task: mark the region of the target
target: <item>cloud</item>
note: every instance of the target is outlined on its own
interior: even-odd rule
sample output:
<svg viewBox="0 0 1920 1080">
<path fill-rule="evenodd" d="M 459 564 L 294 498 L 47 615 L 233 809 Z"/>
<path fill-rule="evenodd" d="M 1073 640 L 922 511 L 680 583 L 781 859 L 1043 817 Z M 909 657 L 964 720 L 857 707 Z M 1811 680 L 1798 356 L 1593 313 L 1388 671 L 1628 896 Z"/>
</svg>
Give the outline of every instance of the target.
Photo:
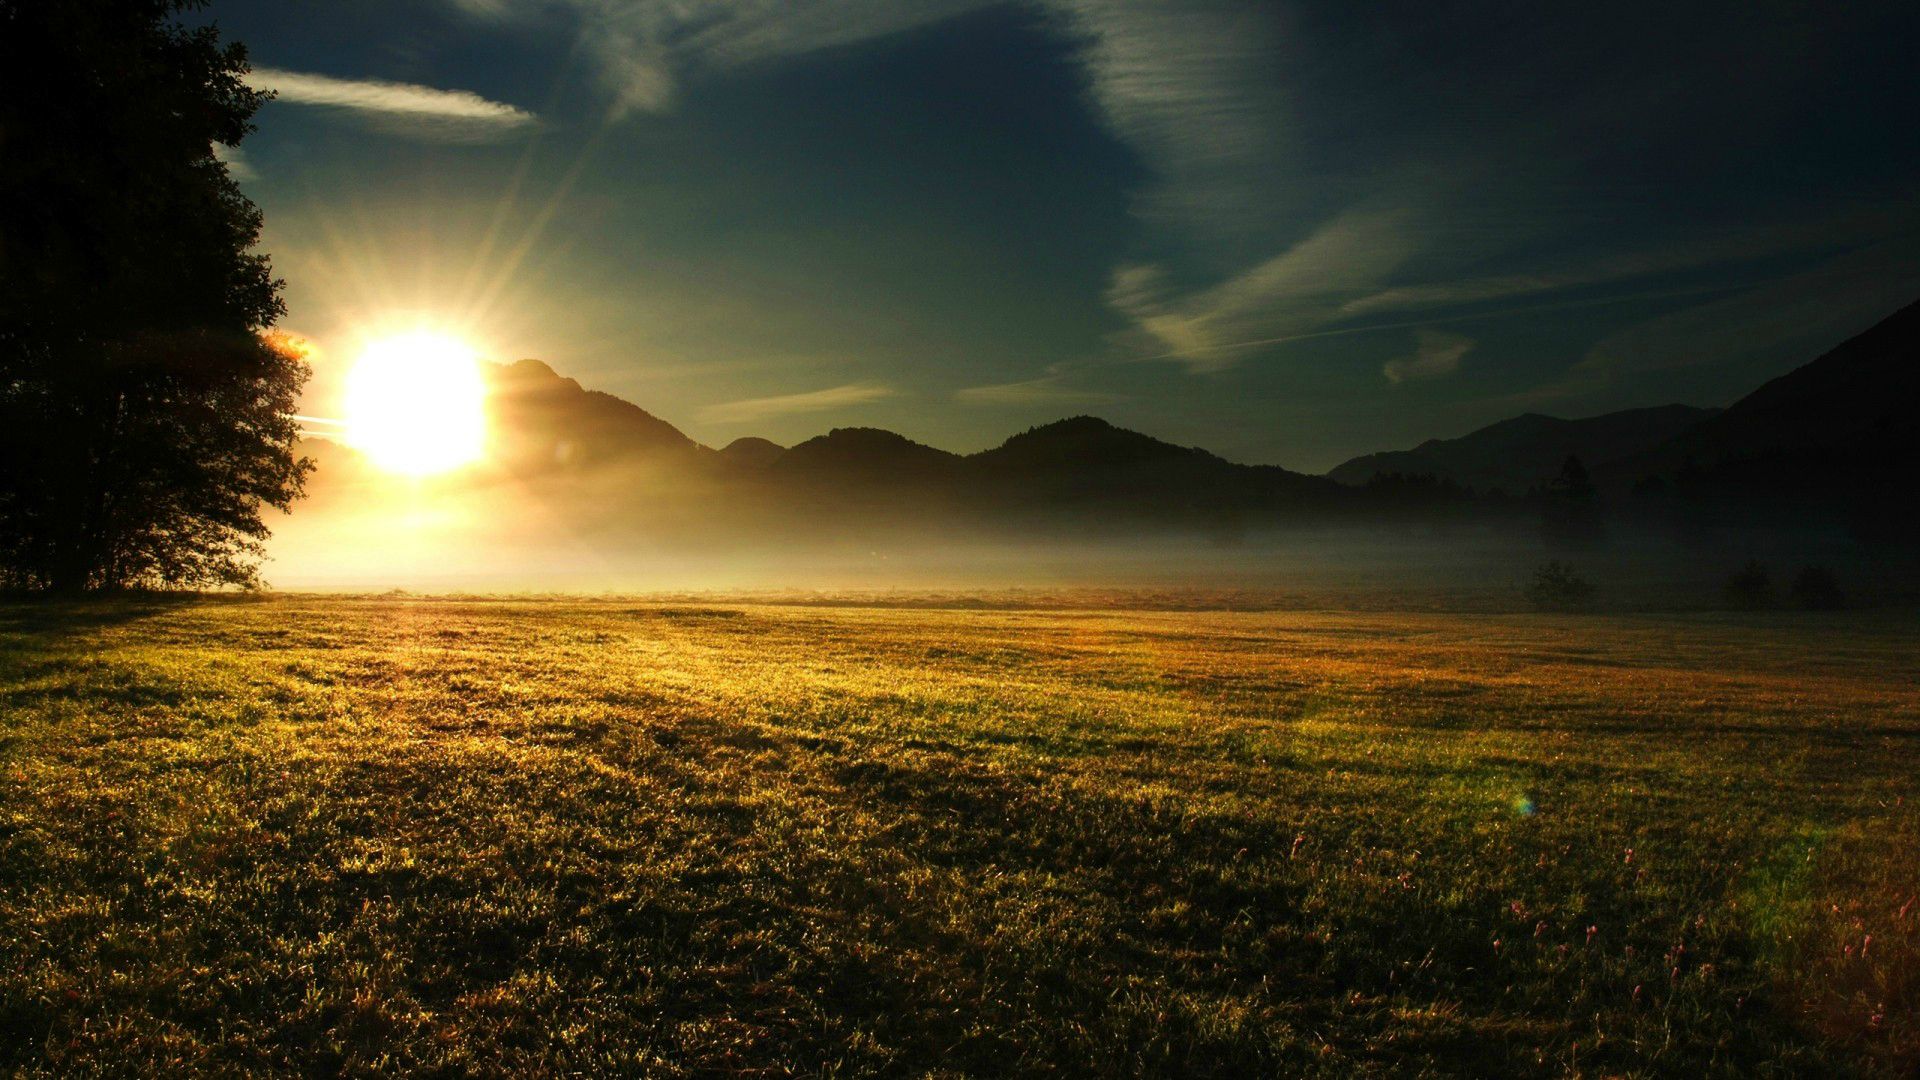
<svg viewBox="0 0 1920 1080">
<path fill-rule="evenodd" d="M 1118 395 L 1106 392 L 1081 389 L 1063 385 L 1064 373 L 1055 373 L 1028 380 L 963 388 L 954 393 L 954 399 L 961 403 L 982 405 L 1084 404 L 1108 403 L 1119 399 Z"/>
<path fill-rule="evenodd" d="M 1133 194 L 1134 210 L 1145 221 L 1193 239 L 1244 241 L 1267 234 L 1296 210 L 1274 185 L 1289 167 L 1289 104 L 1278 72 L 1283 65 L 1283 6 L 1239 0 L 1029 0 L 1066 40 L 1085 74 L 1089 102 L 1111 133 L 1134 149 L 1155 177 Z M 680 80 L 687 71 L 731 68 L 873 40 L 1001 4 L 1003 0 L 548 0 L 441 0 L 467 16 L 497 23 L 570 22 L 605 98 L 609 120 L 672 108 Z M 1160 330 L 1178 336 L 1179 327 L 1163 321 Z"/>
<path fill-rule="evenodd" d="M 470 15 L 490 19 L 505 19 L 511 16 L 517 8 L 525 6 L 520 0 L 448 0 L 449 5 Z"/>
<path fill-rule="evenodd" d="M 259 179 L 259 173 L 253 167 L 242 149 L 238 147 L 216 142 L 212 146 L 212 154 L 215 159 L 225 165 L 229 176 L 237 182 L 247 182 Z"/>
<path fill-rule="evenodd" d="M 1073 42 L 1076 56 L 1088 74 L 1089 94 L 1108 127 L 1152 162 L 1163 181 L 1141 195 L 1139 209 L 1146 217 L 1175 219 L 1186 226 L 1244 227 L 1246 216 L 1273 206 L 1263 167 L 1279 159 L 1283 104 L 1273 76 L 1279 53 L 1279 21 L 1270 5 L 1214 0 L 1032 0 Z M 572 24 L 615 118 L 671 108 L 681 73 L 698 68 L 724 69 L 874 40 L 999 4 L 1006 0 L 559 0 L 441 0 L 469 17 L 502 24 L 560 19 Z M 1238 223 L 1221 222 L 1222 212 L 1238 214 Z"/>
<path fill-rule="evenodd" d="M 647 0 L 443 0 L 469 16 L 497 22 L 520 22 L 558 17 L 571 21 L 607 100 L 609 118 L 617 120 L 634 113 L 662 111 L 673 104 L 681 71 L 701 67 L 727 68 L 773 58 L 798 55 L 893 34 L 991 4 L 994 0 L 678 0 L 672 4 Z"/>
<path fill-rule="evenodd" d="M 273 91 L 279 101 L 349 112 L 382 128 L 397 133 L 459 141 L 487 141 L 529 129 L 539 122 L 533 113 L 465 91 L 439 89 L 420 85 L 369 79 L 355 80 L 260 66 L 247 77 L 248 84 L 256 89 Z"/>
<path fill-rule="evenodd" d="M 1737 365 L 1745 372 L 1788 369 L 1874 324 L 1920 293 L 1920 236 L 1910 235 L 1836 257 L 1814 268 L 1747 287 L 1722 296 L 1619 329 L 1592 346 L 1577 363 L 1543 384 L 1502 399 L 1504 403 L 1527 408 L 1603 391 L 1618 379 L 1705 365 Z M 1742 374 L 1741 385 L 1751 386 L 1750 375 Z"/>
<path fill-rule="evenodd" d="M 1406 211 L 1353 210 L 1331 219 L 1286 249 L 1210 287 L 1174 297 L 1165 273 L 1153 265 L 1126 264 L 1115 270 L 1107 294 L 1108 303 L 1135 323 L 1129 345 L 1139 359 L 1176 360 L 1198 374 L 1233 367 L 1248 349 L 1309 334 L 1340 317 L 1342 304 L 1373 289 L 1414 252 L 1417 242 Z"/>
<path fill-rule="evenodd" d="M 1112 271 L 1107 303 L 1134 324 L 1121 343 L 1136 359 L 1175 360 L 1200 374 L 1231 368 L 1253 350 L 1309 338 L 1540 313 L 1555 310 L 1728 291 L 1727 284 L 1644 287 L 1665 276 L 1859 244 L 1868 238 L 1915 233 L 1917 217 L 1909 206 L 1873 203 L 1728 233 L 1713 233 L 1647 250 L 1629 251 L 1535 272 L 1400 285 L 1386 285 L 1414 255 L 1426 255 L 1436 242 L 1429 224 L 1439 217 L 1412 195 L 1397 209 L 1353 209 L 1328 221 L 1289 248 L 1211 286 L 1179 296 L 1160 266 L 1126 263 Z M 1838 298 L 1841 310 L 1862 310 L 1878 302 L 1856 293 Z M 1643 286 L 1596 296 L 1578 291 L 1630 282 Z M 1398 313 L 1410 317 L 1385 323 L 1364 320 Z M 1581 378 L 1591 384 L 1600 364 L 1595 360 Z M 1515 302 L 1492 310 L 1474 306 L 1502 300 Z M 1417 368 L 1402 364 L 1402 377 L 1418 378 Z M 1781 319 L 1756 312 L 1762 322 L 1781 323 Z M 1815 277 L 1790 287 L 1801 290 Z"/>
<path fill-rule="evenodd" d="M 1612 280 L 1608 277 L 1585 274 L 1559 274 L 1555 275 L 1515 275 L 1393 287 L 1358 298 L 1343 305 L 1341 313 L 1347 316 L 1360 316 L 1378 313 L 1463 305 L 1563 289 Z"/>
<path fill-rule="evenodd" d="M 1812 358 L 1813 353 L 1865 328 L 1912 299 L 1920 289 L 1920 237 L 1910 237 L 1869 247 L 1751 290 L 1652 319 L 1614 333 L 1593 346 L 1573 371 L 1602 382 L 1617 374 L 1665 370 L 1769 354 Z"/>
<path fill-rule="evenodd" d="M 1284 163 L 1289 103 L 1275 74 L 1282 65 L 1279 6 L 1215 0 L 1046 0 L 1046 6 L 1076 40 L 1093 102 L 1109 129 L 1140 153 L 1156 174 L 1156 181 L 1136 196 L 1136 212 L 1148 220 L 1190 232 L 1244 231 L 1255 221 L 1280 213 L 1272 180 Z"/>
<path fill-rule="evenodd" d="M 781 416 L 855 406 L 895 396 L 898 391 L 881 383 L 863 382 L 808 392 L 741 400 L 711 405 L 701 410 L 700 419 L 710 423 L 743 423 Z"/>
<path fill-rule="evenodd" d="M 1194 374 L 1215 373 L 1235 366 L 1252 349 L 1317 335 L 1342 317 L 1342 305 L 1373 291 L 1418 248 L 1411 209 L 1356 208 L 1329 219 L 1283 250 L 1211 285 L 1182 292 L 1164 267 L 1151 263 L 1123 263 L 1112 270 L 1105 302 L 1132 325 L 1115 340 L 1124 359 L 1179 362 Z"/>
<path fill-rule="evenodd" d="M 1453 374 L 1458 371 L 1462 357 L 1474 347 L 1475 343 L 1472 339 L 1456 334 L 1424 329 L 1416 331 L 1417 347 L 1414 355 L 1390 360 L 1383 366 L 1383 373 L 1389 382 L 1397 384 L 1407 381 L 1431 379 Z"/>
<path fill-rule="evenodd" d="M 1778 221 L 1726 234 L 1671 240 L 1654 249 L 1630 251 L 1537 272 L 1393 286 L 1345 303 L 1341 314 L 1355 317 L 1379 313 L 1448 308 L 1655 277 L 1782 256 L 1850 246 L 1911 230 L 1920 218 L 1910 205 L 1869 203 L 1796 220 Z"/>
</svg>

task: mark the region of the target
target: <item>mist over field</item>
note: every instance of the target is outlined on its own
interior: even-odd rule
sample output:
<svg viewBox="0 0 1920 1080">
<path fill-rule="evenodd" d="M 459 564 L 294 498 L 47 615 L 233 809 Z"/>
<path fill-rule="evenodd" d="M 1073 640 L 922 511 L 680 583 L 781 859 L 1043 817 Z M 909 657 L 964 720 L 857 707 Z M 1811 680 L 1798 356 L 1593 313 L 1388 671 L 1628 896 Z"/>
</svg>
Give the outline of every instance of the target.
<svg viewBox="0 0 1920 1080">
<path fill-rule="evenodd" d="M 345 432 L 321 431 L 300 444 L 317 466 L 296 509 L 273 518 L 269 578 L 279 589 L 525 592 L 1174 588 L 1263 592 L 1270 602 L 1370 606 L 1404 603 L 1511 609 L 1540 565 L 1563 560 L 1594 580 L 1592 604 L 1604 609 L 1720 606 L 1728 578 L 1750 565 L 1770 567 L 1782 589 L 1808 566 L 1839 579 L 1856 606 L 1910 602 L 1920 578 L 1901 518 L 1915 497 L 1902 480 L 1913 448 L 1895 434 L 1920 307 L 1913 307 L 1726 409 L 1638 410 L 1572 422 L 1530 415 L 1406 451 L 1361 456 L 1322 476 L 1236 463 L 1084 415 L 1035 426 L 977 454 L 957 455 L 880 428 L 839 428 L 788 447 L 745 437 L 715 451 L 630 402 L 586 388 L 540 361 L 485 365 L 485 440 L 478 460 L 438 475 L 395 475 Z M 1887 397 L 1830 417 L 1857 397 L 1863 376 L 1889 382 Z"/>
<path fill-rule="evenodd" d="M 1538 564 L 1565 557 L 1605 588 L 1595 601 L 1604 610 L 1720 608 L 1725 579 L 1748 561 L 1760 561 L 1787 575 L 1805 564 L 1832 568 L 1851 585 L 1857 606 L 1909 603 L 1920 580 L 1913 557 L 1862 552 L 1842 534 L 1677 538 L 1661 532 L 1621 533 L 1603 549 L 1568 554 L 1544 546 L 1526 529 L 1328 527 L 1254 533 L 1228 538 L 1181 535 L 1104 542 L 1080 536 L 971 537 L 949 528 L 908 535 L 867 534 L 842 540 L 808 536 L 784 538 L 762 531 L 661 536 L 641 530 L 581 534 L 534 513 L 490 514 L 462 500 L 435 508 L 430 502 L 370 517 L 309 515 L 281 526 L 270 549 L 269 577 L 276 589 L 300 591 L 383 591 L 503 593 L 800 592 L 873 595 L 935 591 L 1168 590 L 1220 595 L 1237 592 L 1269 604 L 1375 609 L 1397 605 L 1493 610 L 1525 609 L 1524 587 Z"/>
</svg>

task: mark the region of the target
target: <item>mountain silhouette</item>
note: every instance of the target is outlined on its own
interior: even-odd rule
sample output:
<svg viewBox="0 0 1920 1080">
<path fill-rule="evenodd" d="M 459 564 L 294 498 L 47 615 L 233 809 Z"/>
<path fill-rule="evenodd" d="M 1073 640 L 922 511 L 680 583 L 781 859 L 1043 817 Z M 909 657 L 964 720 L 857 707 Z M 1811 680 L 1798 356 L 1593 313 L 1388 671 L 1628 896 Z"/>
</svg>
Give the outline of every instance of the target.
<svg viewBox="0 0 1920 1080">
<path fill-rule="evenodd" d="M 1910 432 L 1920 412 L 1920 304 L 1916 304 L 1721 410 L 1671 404 L 1575 420 L 1528 414 L 1407 450 L 1357 456 L 1323 477 L 1235 462 L 1082 415 L 1031 428 L 987 450 L 962 457 L 883 429 L 843 426 L 785 449 L 763 438 L 741 438 L 716 452 L 629 401 L 588 389 L 534 359 L 491 367 L 494 458 L 475 480 L 514 478 L 522 495 L 567 518 L 615 527 L 704 527 L 765 533 L 787 527 L 857 539 L 865 527 L 1004 530 L 1034 527 L 1104 532 L 1153 526 L 1236 536 L 1243 528 L 1327 521 L 1392 524 L 1421 518 L 1516 520 L 1513 500 L 1481 498 L 1464 489 L 1526 494 L 1573 454 L 1587 463 L 1602 500 L 1613 512 L 1761 521 L 1792 527 L 1844 518 L 1859 536 L 1903 537 L 1896 523 L 1915 510 L 1916 443 Z M 343 487 L 378 477 L 349 446 L 309 441 L 307 451 L 321 463 L 310 489 L 323 506 Z M 1382 473 L 1402 476 L 1399 483 L 1370 483 Z"/>
<path fill-rule="evenodd" d="M 1668 469 L 1688 461 L 1701 468 L 1723 467 L 1739 461 L 1800 458 L 1830 463 L 1844 475 L 1876 461 L 1913 455 L 1915 423 L 1920 420 L 1920 304 L 1919 300 L 1808 363 L 1765 384 L 1716 415 L 1660 446 L 1622 461 L 1613 471 Z"/>
<path fill-rule="evenodd" d="M 955 475 L 962 460 L 960 456 L 922 444 L 888 430 L 861 427 L 832 429 L 828 434 L 811 438 L 788 449 L 771 463 L 769 471 L 788 482 L 848 485 L 949 482 Z"/>
<path fill-rule="evenodd" d="M 1615 412 L 1583 419 L 1568 420 L 1531 412 L 1492 424 L 1455 439 L 1431 439 L 1410 450 L 1373 453 L 1348 460 L 1326 474 L 1343 484 L 1362 485 L 1378 474 L 1430 475 L 1484 492 L 1500 489 L 1511 495 L 1521 494 L 1555 474 L 1569 454 L 1591 463 L 1615 460 L 1660 446 L 1716 415 L 1719 410 L 1677 404 Z"/>
<path fill-rule="evenodd" d="M 1077 416 L 1027 430 L 965 460 L 977 504 L 999 504 L 1024 515 L 1058 519 L 1080 517 L 1182 521 L 1217 528 L 1308 506 L 1323 509 L 1338 503 L 1341 494 L 1332 482 L 1275 467 L 1235 464 L 1199 448 L 1178 446 L 1089 416 Z"/>
<path fill-rule="evenodd" d="M 626 400 L 604 392 L 583 389 L 577 381 L 559 375 L 540 360 L 524 359 L 508 365 L 490 365 L 492 425 L 496 456 L 513 471 L 566 470 L 613 464 L 676 467 L 708 462 L 713 453 L 671 425 Z"/>
<path fill-rule="evenodd" d="M 1915 302 L 1793 371 L 1773 379 L 1719 413 L 1659 446 L 1604 464 L 1594 472 L 1602 486 L 1673 496 L 1694 505 L 1736 509 L 1744 516 L 1798 522 L 1838 516 L 1860 537 L 1911 543 L 1910 523 L 1920 512 L 1914 477 L 1920 472 L 1920 446 L 1914 435 L 1920 416 L 1920 302 Z"/>
<path fill-rule="evenodd" d="M 790 447 L 767 465 L 734 471 L 731 503 L 746 506 L 746 514 L 760 513 L 767 527 L 862 543 L 872 535 L 939 530 L 961 517 L 954 500 L 963 458 L 880 428 L 838 428 Z"/>
<path fill-rule="evenodd" d="M 1031 428 L 1006 440 L 999 446 L 971 456 L 970 460 L 979 468 L 1028 475 L 1052 473 L 1082 475 L 1092 472 L 1126 472 L 1176 461 L 1207 468 L 1230 464 L 1205 450 L 1177 446 L 1112 424 L 1096 417 L 1082 415 Z"/>
<path fill-rule="evenodd" d="M 744 469 L 756 469 L 768 467 L 783 454 L 786 448 L 767 439 L 749 436 L 736 439 L 720 449 L 718 453 L 723 461 L 732 466 Z"/>
</svg>

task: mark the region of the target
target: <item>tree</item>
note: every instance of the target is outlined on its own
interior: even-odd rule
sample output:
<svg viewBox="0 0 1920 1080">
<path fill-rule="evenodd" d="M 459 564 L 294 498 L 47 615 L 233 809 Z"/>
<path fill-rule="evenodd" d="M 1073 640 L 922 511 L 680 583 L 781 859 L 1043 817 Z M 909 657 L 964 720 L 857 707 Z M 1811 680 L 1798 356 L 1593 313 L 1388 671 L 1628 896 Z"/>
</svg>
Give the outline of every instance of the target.
<svg viewBox="0 0 1920 1080">
<path fill-rule="evenodd" d="M 1723 587 L 1723 595 L 1728 606 L 1743 610 L 1757 610 L 1770 607 L 1774 599 L 1774 590 L 1769 571 L 1764 565 L 1756 561 L 1750 561 L 1727 580 Z"/>
<path fill-rule="evenodd" d="M 240 193 L 214 149 L 240 143 L 265 95 L 248 87 L 244 47 L 220 41 L 216 27 L 185 27 L 179 17 L 201 0 L 0 0 L 0 584 L 18 588 L 76 591 L 164 585 L 255 584 L 265 505 L 285 509 L 299 496 L 309 463 L 295 455 L 294 401 L 309 372 L 296 350 L 266 334 L 284 308 L 266 256 L 253 252 L 261 229 L 261 212 Z"/>
<path fill-rule="evenodd" d="M 1596 590 L 1592 584 L 1577 574 L 1571 566 L 1556 560 L 1548 562 L 1537 568 L 1532 579 L 1523 591 L 1529 601 L 1542 610 L 1556 611 L 1577 610 L 1585 607 L 1593 601 Z"/>
<path fill-rule="evenodd" d="M 1569 546 L 1586 546 L 1595 544 L 1604 538 L 1605 528 L 1600 516 L 1595 488 L 1586 469 L 1577 456 L 1570 455 L 1564 460 L 1560 473 L 1546 484 L 1540 495 L 1543 534 L 1550 543 Z"/>
</svg>

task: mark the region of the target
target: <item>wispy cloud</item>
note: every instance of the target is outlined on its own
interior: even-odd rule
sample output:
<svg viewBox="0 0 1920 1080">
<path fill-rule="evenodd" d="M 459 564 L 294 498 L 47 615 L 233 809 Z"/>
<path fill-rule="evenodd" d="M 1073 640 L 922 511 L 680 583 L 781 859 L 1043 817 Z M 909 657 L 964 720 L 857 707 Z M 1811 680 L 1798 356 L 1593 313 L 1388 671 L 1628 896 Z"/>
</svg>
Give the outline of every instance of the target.
<svg viewBox="0 0 1920 1080">
<path fill-rule="evenodd" d="M 533 113 L 462 90 L 447 90 L 414 84 L 367 79 L 356 80 L 266 67 L 255 68 L 247 79 L 251 87 L 275 92 L 278 101 L 344 111 L 396 133 L 458 141 L 485 141 L 508 136 L 535 126 L 539 120 Z"/>
<path fill-rule="evenodd" d="M 1065 373 L 1052 373 L 1033 379 L 963 388 L 954 393 L 954 400 L 962 403 L 980 405 L 1092 404 L 1112 402 L 1119 399 L 1116 394 L 1065 385 Z"/>
<path fill-rule="evenodd" d="M 1917 215 L 1908 205 L 1869 203 L 1800 219 L 1769 222 L 1733 232 L 1670 240 L 1655 248 L 1626 251 L 1531 272 L 1396 285 L 1355 299 L 1342 306 L 1341 315 L 1358 317 L 1382 313 L 1443 309 L 1645 279 L 1787 255 L 1854 245 L 1913 230 Z"/>
<path fill-rule="evenodd" d="M 701 411 L 700 418 L 708 423 L 743 423 L 781 416 L 855 406 L 895 396 L 898 392 L 887 384 L 862 382 L 808 392 L 740 400 L 708 406 Z"/>
<path fill-rule="evenodd" d="M 1136 210 L 1147 220 L 1188 232 L 1241 231 L 1279 210 L 1272 178 L 1285 159 L 1288 104 L 1281 81 L 1273 77 L 1282 61 L 1278 5 L 1236 3 L 1231 0 L 1045 0 L 1077 40 L 1093 101 L 1109 128 L 1138 151 L 1155 173 L 1155 180 L 1136 195 Z"/>
<path fill-rule="evenodd" d="M 1662 278 L 1859 243 L 1869 238 L 1914 234 L 1914 211 L 1894 204 L 1859 204 L 1843 211 L 1677 241 L 1653 249 L 1631 250 L 1530 272 L 1390 285 L 1415 255 L 1428 255 L 1437 243 L 1426 226 L 1439 215 L 1410 197 L 1399 211 L 1350 211 L 1331 220 L 1285 251 L 1211 286 L 1177 295 L 1161 268 L 1148 264 L 1122 265 L 1113 272 L 1107 298 L 1111 307 L 1128 317 L 1135 329 L 1120 342 L 1133 359 L 1174 360 L 1201 374 L 1229 368 L 1257 350 L 1304 339 L 1519 315 L 1730 290 L 1739 286 L 1652 284 Z M 1404 378 L 1418 378 L 1420 369 L 1409 359 L 1398 368 Z M 1592 385 L 1597 364 L 1590 364 L 1580 384 Z M 1622 355 L 1623 342 L 1601 352 Z M 1651 347 L 1633 347 L 1643 356 Z"/>
<path fill-rule="evenodd" d="M 1115 270 L 1106 299 L 1135 324 L 1127 345 L 1137 358 L 1179 361 L 1196 373 L 1217 371 L 1237 364 L 1245 349 L 1312 332 L 1339 317 L 1342 304 L 1375 288 L 1415 250 L 1416 242 L 1406 212 L 1358 210 L 1338 216 L 1283 251 L 1215 285 L 1183 295 L 1173 295 L 1164 272 L 1151 265 L 1125 265 Z"/>
<path fill-rule="evenodd" d="M 1461 359 L 1476 345 L 1473 340 L 1464 336 L 1440 331 L 1423 329 L 1416 331 L 1417 347 L 1413 355 L 1390 360 L 1383 367 L 1383 373 L 1389 382 L 1397 384 L 1412 380 L 1427 380 L 1453 374 L 1458 371 Z"/>
<path fill-rule="evenodd" d="M 1503 405 L 1530 408 L 1601 392 L 1622 378 L 1704 365 L 1739 362 L 1759 370 L 1784 370 L 1861 331 L 1920 292 L 1920 237 L 1912 235 L 1845 254 L 1806 271 L 1732 289 L 1718 288 L 1719 297 L 1618 329 L 1592 346 L 1576 364 L 1538 386 L 1501 399 Z"/>
<path fill-rule="evenodd" d="M 1132 196 L 1142 221 L 1171 231 L 1180 241 L 1263 236 L 1292 209 L 1274 188 L 1288 161 L 1288 103 L 1283 82 L 1273 77 L 1283 61 L 1282 6 L 1225 0 L 1032 0 L 1032 5 L 1071 43 L 1072 55 L 1084 67 L 1090 103 L 1108 129 L 1137 152 L 1153 178 Z M 1005 1 L 997 0 L 624 0 L 442 0 L 472 17 L 498 22 L 571 20 L 614 119 L 671 108 L 683 71 L 723 69 L 881 38 Z M 1229 365 L 1234 356 L 1218 344 L 1220 336 L 1301 327 L 1299 316 L 1270 318 L 1256 331 L 1240 327 L 1267 298 L 1195 296 L 1189 304 L 1141 316 L 1142 329 L 1201 371 Z M 1287 268 L 1285 255 L 1252 270 L 1242 288 L 1285 290 L 1274 274 Z M 1351 223 L 1337 220 L 1328 225 L 1335 232 Z M 1310 248 L 1295 258 L 1304 267 Z"/>
<path fill-rule="evenodd" d="M 764 59 L 802 54 L 888 35 L 984 6 L 995 0 L 678 0 L 672 4 L 644 0 L 444 0 L 471 16 L 498 22 L 528 21 L 558 16 L 574 22 L 582 51 L 592 63 L 614 120 L 634 113 L 661 111 L 673 105 L 681 72 L 691 67 L 732 67 Z"/>
<path fill-rule="evenodd" d="M 1627 372 L 1664 370 L 1706 363 L 1719 363 L 1757 353 L 1784 353 L 1797 359 L 1855 333 L 1920 292 L 1920 238 L 1910 237 L 1854 252 L 1814 268 L 1741 293 L 1678 311 L 1618 331 L 1594 345 L 1573 371 L 1600 381 Z"/>
<path fill-rule="evenodd" d="M 1271 6 L 1222 0 L 1032 0 L 1073 42 L 1096 108 L 1112 130 L 1150 160 L 1161 180 L 1140 195 L 1140 211 L 1149 218 L 1169 218 L 1189 227 L 1244 228 L 1247 216 L 1273 207 L 1272 192 L 1262 167 L 1282 154 L 1283 102 L 1272 73 L 1279 57 L 1279 22 Z M 473 18 L 507 23 L 562 19 L 571 22 L 615 118 L 671 107 L 683 72 L 699 68 L 729 68 L 877 39 L 999 4 L 1006 0 L 647 0 L 441 0 Z"/>
</svg>

